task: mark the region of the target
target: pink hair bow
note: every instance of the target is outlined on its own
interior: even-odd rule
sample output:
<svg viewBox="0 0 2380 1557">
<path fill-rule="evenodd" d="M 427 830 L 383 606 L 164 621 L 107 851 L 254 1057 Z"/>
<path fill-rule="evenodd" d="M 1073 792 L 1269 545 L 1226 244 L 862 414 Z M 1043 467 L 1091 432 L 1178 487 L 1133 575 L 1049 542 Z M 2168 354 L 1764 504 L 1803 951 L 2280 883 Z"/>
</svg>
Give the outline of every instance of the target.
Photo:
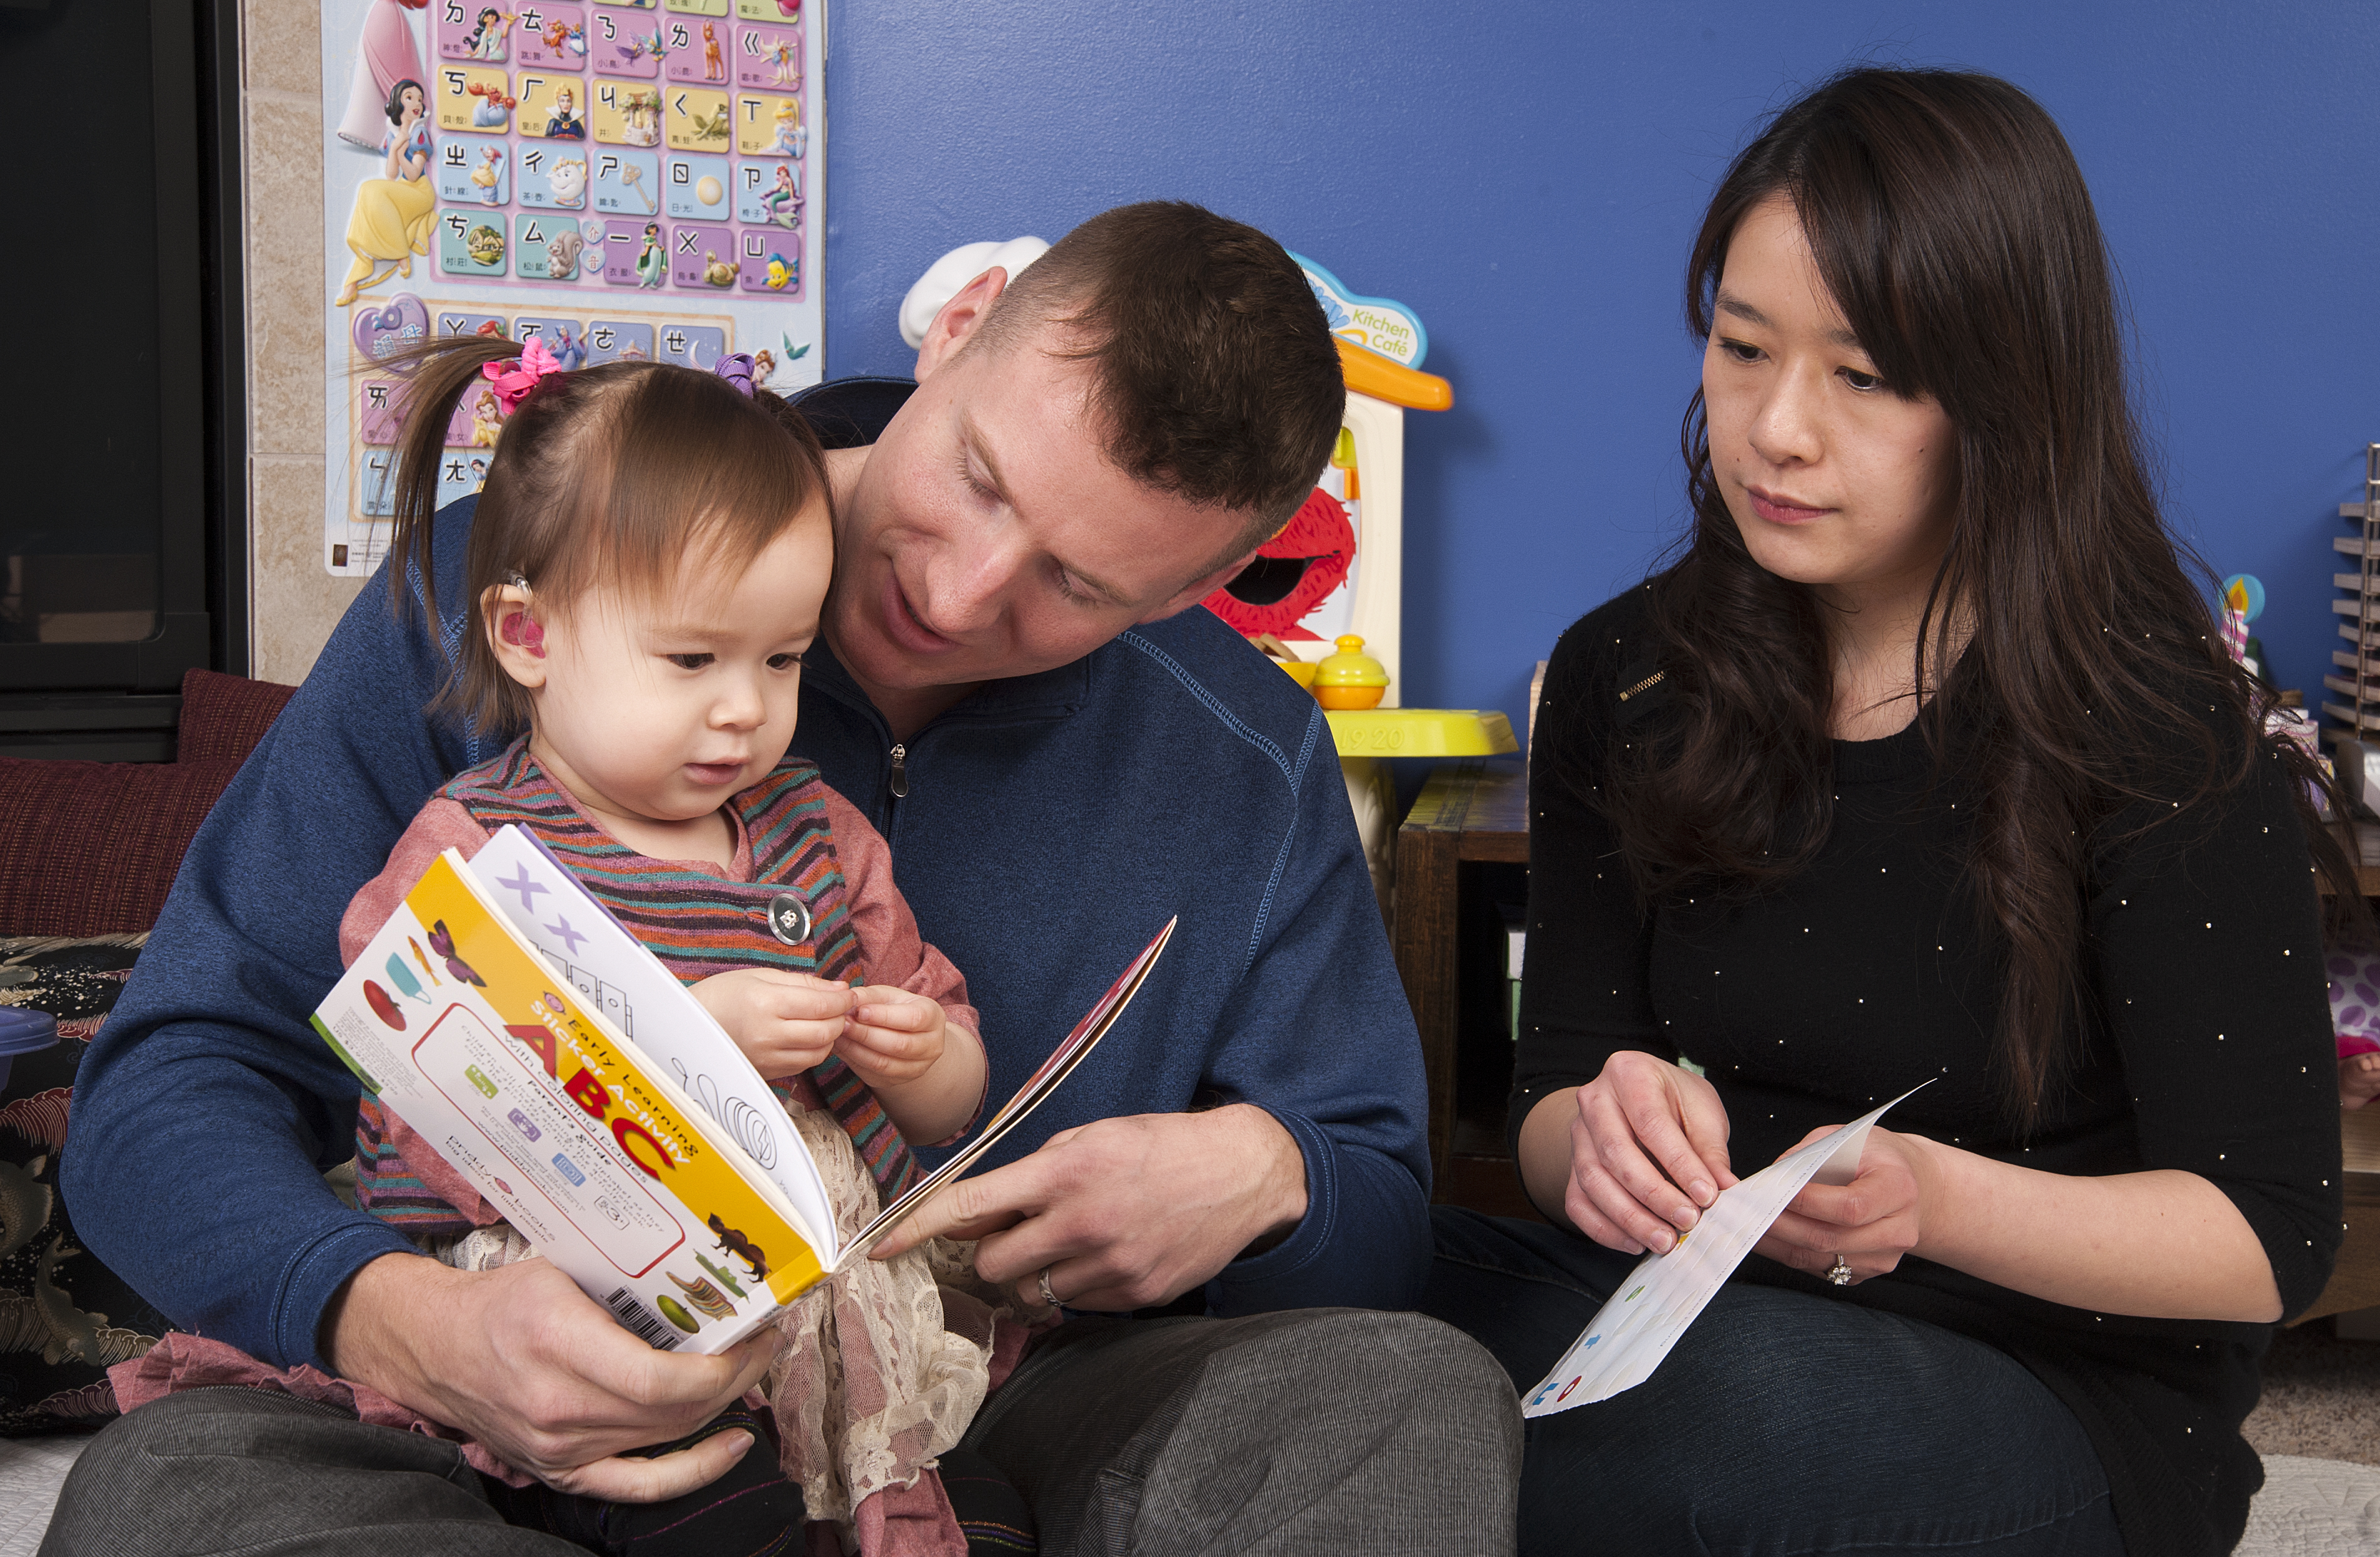
<svg viewBox="0 0 2380 1557">
<path fill-rule="evenodd" d="M 546 348 L 540 336 L 531 336 L 525 346 L 519 359 L 485 364 L 482 369 L 483 376 L 493 383 L 493 391 L 506 417 L 514 413 L 521 402 L 545 376 L 565 371 L 558 359 Z"/>
</svg>

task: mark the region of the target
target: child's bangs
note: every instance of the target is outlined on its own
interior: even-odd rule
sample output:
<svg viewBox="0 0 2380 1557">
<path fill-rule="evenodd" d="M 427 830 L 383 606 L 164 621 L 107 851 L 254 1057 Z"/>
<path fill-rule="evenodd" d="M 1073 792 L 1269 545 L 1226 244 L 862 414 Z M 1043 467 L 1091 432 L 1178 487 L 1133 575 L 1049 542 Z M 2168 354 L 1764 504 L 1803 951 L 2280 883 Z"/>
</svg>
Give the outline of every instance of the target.
<svg viewBox="0 0 2380 1557">
<path fill-rule="evenodd" d="M 605 437 L 588 455 L 601 468 L 589 471 L 578 494 L 583 555 L 557 557 L 576 586 L 599 584 L 650 598 L 670 590 L 685 568 L 714 566 L 738 572 L 783 532 L 824 483 L 822 467 L 774 416 L 720 379 L 692 371 L 662 369 L 644 371 L 609 410 Z"/>
</svg>

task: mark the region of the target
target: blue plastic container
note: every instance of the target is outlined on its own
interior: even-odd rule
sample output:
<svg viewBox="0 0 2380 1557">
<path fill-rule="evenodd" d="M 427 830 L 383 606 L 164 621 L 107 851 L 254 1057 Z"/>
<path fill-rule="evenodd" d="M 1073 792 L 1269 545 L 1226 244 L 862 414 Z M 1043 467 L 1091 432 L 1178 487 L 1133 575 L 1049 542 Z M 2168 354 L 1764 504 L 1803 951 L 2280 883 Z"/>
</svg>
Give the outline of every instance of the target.
<svg viewBox="0 0 2380 1557">
<path fill-rule="evenodd" d="M 0 1006 L 0 1089 L 5 1089 L 15 1056 L 51 1048 L 58 1041 L 55 1018 L 47 1012 L 21 1007 Z"/>
</svg>

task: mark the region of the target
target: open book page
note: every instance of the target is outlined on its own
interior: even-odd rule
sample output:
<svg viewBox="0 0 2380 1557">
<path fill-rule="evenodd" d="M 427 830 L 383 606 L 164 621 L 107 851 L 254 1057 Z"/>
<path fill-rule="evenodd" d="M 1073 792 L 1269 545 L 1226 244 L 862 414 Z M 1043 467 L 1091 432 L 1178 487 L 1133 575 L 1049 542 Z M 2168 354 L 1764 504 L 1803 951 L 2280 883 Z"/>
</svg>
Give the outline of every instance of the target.
<svg viewBox="0 0 2380 1557">
<path fill-rule="evenodd" d="M 1119 1017 L 1163 950 L 1177 921 L 1169 920 L 1027 1082 L 944 1163 L 880 1211 L 846 1246 L 838 1240 L 835 1219 L 816 1165 L 764 1080 L 738 1047 L 679 980 L 529 833 L 512 824 L 498 830 L 468 866 L 518 930 L 589 1002 L 596 1004 L 638 1050 L 668 1067 L 681 1087 L 752 1159 L 802 1214 L 805 1224 L 820 1230 L 817 1247 L 829 1273 L 844 1269 L 941 1186 L 965 1172 L 1063 1081 Z"/>
<path fill-rule="evenodd" d="M 663 967 L 524 833 L 506 827 L 468 864 L 451 849 L 435 860 L 314 1014 L 314 1028 L 364 1085 L 468 1178 L 514 1227 L 635 1333 L 660 1348 L 712 1353 L 733 1344 L 800 1294 L 862 1256 L 878 1238 L 1000 1140 L 1064 1080 L 1121 1016 L 1175 928 L 1167 923 L 1026 1085 L 964 1149 L 838 1247 L 817 1167 L 801 1137 L 746 1060 Z M 822 1209 L 817 1222 L 783 1188 L 808 1185 Z M 766 1171 L 744 1142 L 775 1143 L 778 1172 Z M 529 909 L 542 942 L 520 931 L 520 908 Z"/>
<path fill-rule="evenodd" d="M 736 1144 L 520 934 L 457 852 L 447 850 L 430 868 L 315 1013 L 314 1027 L 365 1086 L 468 1176 L 515 1228 L 632 1331 L 661 1348 L 714 1353 L 746 1335 L 779 1307 L 825 1277 L 827 1265 L 805 1220 Z"/>
<path fill-rule="evenodd" d="M 1666 1254 L 1647 1254 L 1524 1404 L 1524 1417 L 1543 1417 L 1609 1398 L 1646 1380 L 1794 1197 L 1812 1180 L 1840 1186 L 1852 1180 L 1871 1127 L 1908 1093 L 1792 1151 L 1723 1192 Z"/>
<path fill-rule="evenodd" d="M 942 1186 L 978 1161 L 1062 1084 L 1122 1016 L 1164 950 L 1178 922 L 1178 916 L 1167 922 L 1046 1061 L 956 1154 L 883 1210 L 856 1234 L 833 1269 L 844 1269 Z"/>
<path fill-rule="evenodd" d="M 689 991 L 531 834 L 515 824 L 499 829 L 467 866 L 522 936 L 537 948 L 588 1004 L 593 1005 L 640 1051 L 666 1069 L 677 1085 L 743 1150 L 801 1214 L 805 1225 L 818 1230 L 822 1261 L 832 1270 L 842 1253 L 832 1208 L 815 1163 L 762 1076 Z"/>
</svg>

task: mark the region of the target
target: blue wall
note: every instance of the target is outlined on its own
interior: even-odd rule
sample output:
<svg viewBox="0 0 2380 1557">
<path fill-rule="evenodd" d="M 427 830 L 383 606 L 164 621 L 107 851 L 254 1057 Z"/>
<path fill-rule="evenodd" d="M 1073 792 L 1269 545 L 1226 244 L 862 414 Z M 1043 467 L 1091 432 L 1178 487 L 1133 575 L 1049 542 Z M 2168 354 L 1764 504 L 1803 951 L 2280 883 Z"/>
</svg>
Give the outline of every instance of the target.
<svg viewBox="0 0 2380 1557">
<path fill-rule="evenodd" d="M 1407 301 L 1430 330 L 1428 367 L 1456 384 L 1452 413 L 1409 416 L 1403 700 L 1409 705 L 1524 707 L 1529 669 L 1570 620 L 1641 575 L 1682 521 L 1677 427 L 1700 357 L 1680 322 L 1680 267 L 1703 201 L 1755 119 L 1850 59 L 1961 65 L 2003 74 L 2036 95 L 2061 122 L 2091 182 L 2135 314 L 2140 409 L 2163 458 L 2172 522 L 2220 572 L 2255 572 L 2271 594 L 2258 630 L 2282 682 L 2315 693 L 2336 639 L 2328 609 L 2337 504 L 2361 495 L 2362 445 L 2380 435 L 2380 7 L 2357 0 L 2247 6 L 2197 0 L 2121 4 L 1522 3 L 1518 0 L 831 0 L 827 363 L 831 373 L 908 371 L 894 310 L 922 268 L 956 243 L 1034 232 L 1052 239 L 1096 210 L 1140 198 L 1185 197 L 1259 225 L 1361 290 Z"/>
</svg>

